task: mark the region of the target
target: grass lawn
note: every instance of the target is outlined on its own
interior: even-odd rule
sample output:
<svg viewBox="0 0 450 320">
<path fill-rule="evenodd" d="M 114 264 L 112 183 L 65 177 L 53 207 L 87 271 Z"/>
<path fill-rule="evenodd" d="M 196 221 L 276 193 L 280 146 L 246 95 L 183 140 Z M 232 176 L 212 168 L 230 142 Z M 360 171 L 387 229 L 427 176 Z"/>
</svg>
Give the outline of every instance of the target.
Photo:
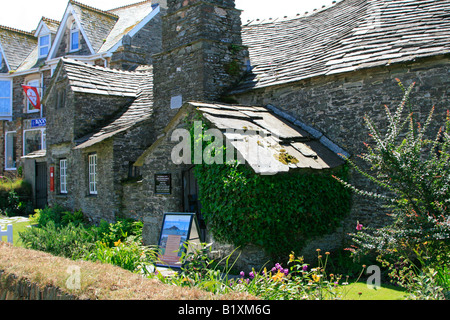
<svg viewBox="0 0 450 320">
<path fill-rule="evenodd" d="M 344 287 L 345 293 L 343 296 L 343 300 L 404 300 L 406 293 L 400 288 L 389 285 L 383 285 L 378 289 L 369 288 L 365 282 L 357 282 L 355 283 L 351 283 Z M 13 238 L 14 246 L 23 247 L 22 241 L 19 236 L 19 233 L 34 224 L 34 221 L 24 217 L 16 217 L 10 218 L 0 215 L 0 224 L 5 230 L 7 224 L 13 224 Z M 6 238 L 4 238 L 5 242 Z"/>
<path fill-rule="evenodd" d="M 404 300 L 406 295 L 405 291 L 400 288 L 390 285 L 381 285 L 381 287 L 377 289 L 369 288 L 365 282 L 356 282 L 348 285 L 347 290 L 348 290 L 343 300 Z"/>
<path fill-rule="evenodd" d="M 9 224 L 13 224 L 13 242 L 14 246 L 22 246 L 22 243 L 18 233 L 29 227 L 34 223 L 33 221 L 25 217 L 7 217 L 0 215 L 0 226 L 2 226 L 3 230 L 6 230 L 6 226 Z M 6 241 L 6 237 L 4 237 L 3 241 Z"/>
</svg>

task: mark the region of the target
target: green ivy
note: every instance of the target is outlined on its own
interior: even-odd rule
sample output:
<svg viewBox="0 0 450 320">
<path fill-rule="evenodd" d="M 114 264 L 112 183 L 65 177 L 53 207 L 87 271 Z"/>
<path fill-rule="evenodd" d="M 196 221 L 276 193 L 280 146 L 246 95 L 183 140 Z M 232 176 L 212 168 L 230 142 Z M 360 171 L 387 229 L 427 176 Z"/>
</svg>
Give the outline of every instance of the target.
<svg viewBox="0 0 450 320">
<path fill-rule="evenodd" d="M 318 173 L 305 172 L 271 175 L 257 175 L 248 165 L 226 164 L 196 165 L 195 174 L 199 187 L 199 199 L 202 204 L 202 213 L 215 239 L 241 247 L 251 244 L 260 246 L 269 254 L 273 256 L 285 256 L 293 250 L 299 252 L 307 240 L 313 237 L 333 232 L 350 210 L 351 195 L 349 190 L 331 176 L 333 175 L 347 181 L 348 168 L 344 166 L 337 170 Z M 191 140 L 199 141 L 198 137 Z"/>
</svg>

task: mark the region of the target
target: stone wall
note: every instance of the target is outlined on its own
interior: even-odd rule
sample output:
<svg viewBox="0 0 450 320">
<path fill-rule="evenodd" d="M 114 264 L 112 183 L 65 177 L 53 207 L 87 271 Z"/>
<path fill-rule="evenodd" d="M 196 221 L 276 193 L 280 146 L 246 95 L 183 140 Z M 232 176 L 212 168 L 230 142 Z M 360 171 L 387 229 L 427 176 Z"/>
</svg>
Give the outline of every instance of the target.
<svg viewBox="0 0 450 320">
<path fill-rule="evenodd" d="M 5 276 L 4 272 L 0 271 L 0 300 L 78 300 L 77 297 L 63 292 L 60 288 L 53 286 L 43 286 L 39 284 L 31 282 L 23 278 L 18 280 L 16 276 L 12 274 Z"/>
<path fill-rule="evenodd" d="M 351 73 L 325 77 L 319 77 L 284 85 L 256 90 L 233 96 L 239 103 L 254 105 L 272 105 L 292 116 L 321 131 L 334 142 L 352 154 L 355 162 L 364 167 L 364 163 L 356 156 L 365 151 L 364 142 L 371 143 L 364 121 L 364 115 L 369 115 L 379 126 L 386 123 L 384 105 L 388 105 L 392 111 L 400 103 L 403 93 L 397 84 L 396 77 L 407 86 L 416 81 L 411 97 L 412 105 L 418 110 L 422 122 L 428 115 L 432 106 L 436 107 L 433 127 L 431 131 L 433 139 L 437 132 L 437 128 L 444 124 L 446 112 L 450 107 L 449 95 L 450 89 L 450 55 L 437 57 L 419 60 L 413 62 L 363 70 Z M 347 232 L 354 232 L 357 219 L 366 227 L 381 227 L 390 219 L 385 215 L 388 211 L 378 202 L 354 195 L 351 215 L 343 222 L 343 226 L 325 238 L 316 239 L 304 250 L 313 252 L 318 248 L 329 250 L 341 246 Z M 372 185 L 363 177 L 353 172 L 351 178 L 353 184 L 369 191 L 382 191 Z"/>
<path fill-rule="evenodd" d="M 123 45 L 116 50 L 113 54 L 110 61 L 110 68 L 134 71 L 139 65 L 153 65 L 153 55 L 162 51 L 162 17 L 165 13 L 165 9 L 161 8 L 161 12 L 158 14 L 148 23 L 132 37 L 126 36 L 122 39 Z"/>
<path fill-rule="evenodd" d="M 31 129 L 31 119 L 41 118 L 41 112 L 33 112 L 31 113 L 27 112 L 27 105 L 28 101 L 23 90 L 22 85 L 26 85 L 28 81 L 38 79 L 43 82 L 41 84 L 42 88 L 41 89 L 44 93 L 51 79 L 51 74 L 50 70 L 46 70 L 41 73 L 36 73 L 28 75 L 22 75 L 13 77 L 13 121 L 0 121 L 0 173 L 4 173 L 5 165 L 5 133 L 7 132 L 16 131 L 16 143 L 15 148 L 17 164 L 16 167 L 24 166 L 21 158 L 23 155 L 23 130 Z M 46 117 L 47 113 L 45 106 L 42 109 L 42 117 Z M 8 173 L 16 173 L 16 171 Z"/>
</svg>

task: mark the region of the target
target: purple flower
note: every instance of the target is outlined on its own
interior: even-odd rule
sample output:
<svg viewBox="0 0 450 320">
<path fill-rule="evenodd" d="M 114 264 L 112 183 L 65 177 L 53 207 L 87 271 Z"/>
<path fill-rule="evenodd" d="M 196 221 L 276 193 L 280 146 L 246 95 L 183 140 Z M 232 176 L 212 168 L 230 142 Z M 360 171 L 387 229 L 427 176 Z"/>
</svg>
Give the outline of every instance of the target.
<svg viewBox="0 0 450 320">
<path fill-rule="evenodd" d="M 253 271 L 249 273 L 249 276 L 252 280 L 255 276 L 255 275 Z"/>
<path fill-rule="evenodd" d="M 276 270 L 277 270 L 274 266 L 271 270 L 272 273 L 276 272 Z"/>
<path fill-rule="evenodd" d="M 244 271 L 241 271 L 240 274 L 241 277 L 243 278 L 245 275 Z"/>
<path fill-rule="evenodd" d="M 307 271 L 308 267 L 307 265 L 304 265 L 302 268 L 303 271 Z"/>
<path fill-rule="evenodd" d="M 282 268 L 280 264 L 278 263 L 276 263 L 275 266 L 276 269 L 281 270 Z"/>
<path fill-rule="evenodd" d="M 283 273 L 287 276 L 289 272 L 289 270 L 287 268 L 283 270 Z"/>
</svg>

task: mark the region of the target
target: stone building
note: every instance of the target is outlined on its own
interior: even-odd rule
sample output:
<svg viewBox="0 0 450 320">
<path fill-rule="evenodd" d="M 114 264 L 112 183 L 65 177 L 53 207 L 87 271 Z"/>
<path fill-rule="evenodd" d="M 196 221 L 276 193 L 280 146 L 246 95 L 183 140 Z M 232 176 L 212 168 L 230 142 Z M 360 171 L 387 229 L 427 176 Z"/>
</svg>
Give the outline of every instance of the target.
<svg viewBox="0 0 450 320">
<path fill-rule="evenodd" d="M 355 155 L 363 152 L 363 143 L 368 138 L 363 118 L 366 113 L 382 125 L 384 104 L 393 108 L 403 96 L 394 79 L 398 78 L 407 85 L 416 82 L 411 101 L 425 117 L 432 106 L 436 105 L 436 119 L 443 119 L 448 108 L 450 9 L 450 1 L 342 0 L 327 8 L 293 18 L 252 22 L 242 25 L 233 0 L 167 0 L 167 13 L 162 19 L 161 52 L 152 56 L 152 67 L 141 71 L 121 72 L 68 60 L 60 61 L 45 102 L 53 114 L 48 116 L 47 163 L 59 175 L 53 182 L 54 188 L 49 197 L 51 205 L 58 203 L 76 210 L 81 209 L 95 221 L 123 216 L 144 220 L 144 237 L 147 244 L 156 244 L 160 233 L 163 214 L 167 212 L 189 212 L 198 208 L 198 217 L 201 222 L 201 204 L 193 202 L 198 193 L 191 165 L 175 163 L 170 155 L 178 143 L 171 138 L 176 129 L 188 129 L 188 122 L 198 111 L 204 120 L 221 130 L 255 127 L 272 135 L 290 134 L 279 141 L 278 155 L 287 151 L 299 161 L 279 166 L 280 171 L 312 169 L 330 170 L 344 163 L 338 154 Z M 342 222 L 342 226 L 306 245 L 305 251 L 317 248 L 332 250 L 342 246 L 346 234 L 353 231 L 357 220 L 367 226 L 379 226 L 385 222 L 385 212 L 376 203 L 354 196 L 351 213 Z M 243 255 L 244 265 L 256 267 L 267 258 L 258 246 L 249 246 Z M 155 188 L 159 174 L 170 178 L 170 192 L 161 195 Z M 67 91 L 66 107 L 57 109 L 57 93 L 59 86 Z M 252 165 L 251 155 L 235 146 L 256 174 L 261 174 L 260 167 Z M 351 182 L 361 187 L 370 187 L 362 177 L 351 175 Z M 60 123 L 64 113 L 76 110 L 67 125 Z M 81 74 L 89 74 L 99 81 L 93 84 Z M 63 125 L 66 129 L 63 138 L 55 137 Z M 61 194 L 57 184 L 67 187 L 67 194 Z M 207 239 L 213 239 L 206 228 L 203 232 Z M 238 137 L 226 139 L 233 144 Z"/>
<path fill-rule="evenodd" d="M 44 95 L 59 61 L 62 57 L 71 57 L 92 65 L 99 65 L 124 70 L 133 70 L 142 65 L 152 64 L 152 55 L 161 51 L 161 16 L 164 11 L 158 4 L 151 1 L 143 1 L 130 5 L 104 11 L 70 0 L 60 22 L 43 17 L 34 31 L 28 32 L 0 26 L 0 89 L 1 93 L 0 118 L 0 172 L 12 175 L 24 174 L 33 187 L 33 202 L 38 208 L 47 204 L 47 171 L 45 155 L 47 136 L 47 112 L 45 104 L 38 110 L 27 100 L 22 84 L 37 88 L 41 100 Z M 64 95 L 61 91 L 60 99 L 64 101 Z"/>
</svg>

